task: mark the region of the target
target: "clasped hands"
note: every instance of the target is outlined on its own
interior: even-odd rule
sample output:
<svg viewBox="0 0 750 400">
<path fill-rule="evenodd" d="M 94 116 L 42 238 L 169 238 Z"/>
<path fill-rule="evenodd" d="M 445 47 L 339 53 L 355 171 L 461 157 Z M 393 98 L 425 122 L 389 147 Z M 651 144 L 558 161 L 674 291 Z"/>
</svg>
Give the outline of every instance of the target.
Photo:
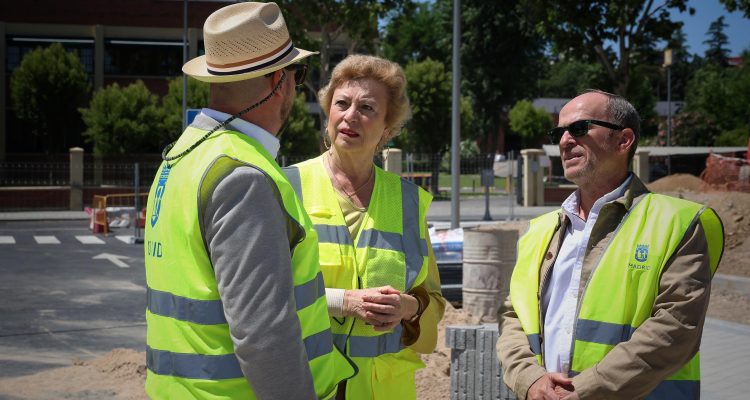
<svg viewBox="0 0 750 400">
<path fill-rule="evenodd" d="M 532 384 L 527 393 L 527 400 L 578 400 L 579 397 L 573 386 L 572 380 L 561 373 L 547 373 Z"/>
<path fill-rule="evenodd" d="M 376 331 L 388 331 L 393 329 L 404 319 L 411 319 L 417 312 L 419 304 L 416 298 L 408 294 L 402 293 L 389 285 L 375 288 L 345 290 L 344 298 L 344 315 L 358 318 L 373 326 Z"/>
</svg>

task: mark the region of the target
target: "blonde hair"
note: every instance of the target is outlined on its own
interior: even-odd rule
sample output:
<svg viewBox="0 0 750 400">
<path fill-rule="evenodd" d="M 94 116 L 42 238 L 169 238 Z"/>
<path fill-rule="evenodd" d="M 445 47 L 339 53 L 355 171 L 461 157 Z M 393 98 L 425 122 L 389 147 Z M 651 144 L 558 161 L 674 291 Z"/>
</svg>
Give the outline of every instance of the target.
<svg viewBox="0 0 750 400">
<path fill-rule="evenodd" d="M 397 136 L 411 116 L 410 104 L 406 92 L 406 79 L 403 69 L 398 64 L 382 58 L 366 55 L 350 55 L 340 62 L 334 69 L 329 83 L 318 92 L 322 110 L 328 119 L 334 91 L 346 82 L 361 79 L 372 79 L 383 84 L 387 88 L 388 98 L 385 120 L 386 126 L 390 133 L 389 138 Z"/>
</svg>

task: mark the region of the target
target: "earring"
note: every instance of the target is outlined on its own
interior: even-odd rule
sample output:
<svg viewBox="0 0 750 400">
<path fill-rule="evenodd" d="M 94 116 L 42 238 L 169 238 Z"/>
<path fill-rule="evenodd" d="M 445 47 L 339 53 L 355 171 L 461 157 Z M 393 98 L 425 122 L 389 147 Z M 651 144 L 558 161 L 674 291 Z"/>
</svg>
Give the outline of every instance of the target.
<svg viewBox="0 0 750 400">
<path fill-rule="evenodd" d="M 327 131 L 325 131 L 323 138 L 323 143 L 326 150 L 330 150 L 331 145 L 330 138 Z"/>
</svg>

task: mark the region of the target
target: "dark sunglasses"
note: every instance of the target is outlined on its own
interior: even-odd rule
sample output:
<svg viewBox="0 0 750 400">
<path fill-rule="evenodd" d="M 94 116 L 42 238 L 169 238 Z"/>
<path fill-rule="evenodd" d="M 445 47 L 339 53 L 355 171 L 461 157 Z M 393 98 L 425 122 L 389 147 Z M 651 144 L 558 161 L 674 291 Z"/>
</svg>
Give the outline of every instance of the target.
<svg viewBox="0 0 750 400">
<path fill-rule="evenodd" d="M 286 70 L 292 71 L 294 76 L 295 86 L 299 87 L 303 86 L 306 77 L 307 69 L 307 64 L 292 64 L 282 68 Z M 276 71 L 265 74 L 265 77 L 269 77 L 274 76 L 272 75 Z"/>
<path fill-rule="evenodd" d="M 597 120 L 580 120 L 574 122 L 567 126 L 556 127 L 549 130 L 548 135 L 553 144 L 558 144 L 565 131 L 567 131 L 574 137 L 580 137 L 586 135 L 593 124 L 615 130 L 623 130 L 624 126 L 617 125 L 609 122 Z"/>
<path fill-rule="evenodd" d="M 285 67 L 286 71 L 287 70 L 293 71 L 295 84 L 298 87 L 302 87 L 305 81 L 307 70 L 307 64 L 292 64 Z"/>
</svg>

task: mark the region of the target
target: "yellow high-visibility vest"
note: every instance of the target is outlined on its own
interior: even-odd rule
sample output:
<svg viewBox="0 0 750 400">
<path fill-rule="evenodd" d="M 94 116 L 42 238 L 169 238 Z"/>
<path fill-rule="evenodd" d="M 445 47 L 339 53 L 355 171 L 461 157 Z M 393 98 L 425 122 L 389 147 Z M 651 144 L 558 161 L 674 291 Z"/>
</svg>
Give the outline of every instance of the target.
<svg viewBox="0 0 750 400">
<path fill-rule="evenodd" d="M 590 276 L 581 298 L 574 327 L 574 341 L 571 351 L 571 377 L 596 365 L 619 343 L 627 341 L 635 330 L 650 317 L 659 288 L 659 282 L 664 267 L 678 248 L 686 232 L 697 224 L 701 224 L 706 236 L 711 274 L 716 272 L 723 250 L 723 227 L 714 210 L 686 200 L 650 193 L 632 208 L 619 227 Z M 510 283 L 511 301 L 538 362 L 543 365 L 542 348 L 540 339 L 541 325 L 541 309 L 539 300 L 540 268 L 550 242 L 559 224 L 559 211 L 554 211 L 532 220 L 529 230 L 519 241 L 519 255 Z M 679 370 L 658 385 L 648 399 L 662 399 L 699 398 L 700 368 L 698 353 Z"/>
<path fill-rule="evenodd" d="M 283 169 L 301 199 L 319 235 L 320 261 L 326 287 L 348 289 L 369 288 L 390 285 L 404 293 L 422 283 L 427 274 L 426 212 L 433 197 L 426 191 L 396 175 L 375 167 L 375 184 L 363 224 L 356 238 L 351 237 L 338 202 L 337 195 L 325 170 L 324 155 Z M 416 395 L 414 370 L 425 367 L 418 354 L 401 343 L 402 328 L 400 324 L 391 332 L 378 332 L 362 321 L 352 317 L 330 319 L 336 346 L 341 349 L 356 363 L 359 373 L 347 382 L 346 399 L 414 399 Z"/>
<path fill-rule="evenodd" d="M 257 141 L 241 133 L 232 131 L 218 131 L 170 167 L 163 163 L 151 187 L 147 209 L 149 219 L 145 229 L 146 252 L 145 262 L 148 297 L 146 314 L 147 328 L 147 367 L 146 392 L 153 399 L 256 399 L 254 394 L 241 370 L 235 354 L 211 262 L 206 250 L 199 222 L 199 204 L 201 183 L 219 179 L 237 167 L 253 167 L 263 173 L 275 184 L 279 203 L 297 224 L 290 227 L 290 248 L 292 252 L 292 273 L 297 314 L 316 392 L 319 398 L 329 398 L 334 395 L 338 383 L 355 374 L 352 364 L 333 346 L 322 277 L 318 263 L 317 234 L 292 188 L 271 156 Z M 207 132 L 189 126 L 175 145 L 173 152 L 181 151 L 197 141 Z"/>
</svg>

